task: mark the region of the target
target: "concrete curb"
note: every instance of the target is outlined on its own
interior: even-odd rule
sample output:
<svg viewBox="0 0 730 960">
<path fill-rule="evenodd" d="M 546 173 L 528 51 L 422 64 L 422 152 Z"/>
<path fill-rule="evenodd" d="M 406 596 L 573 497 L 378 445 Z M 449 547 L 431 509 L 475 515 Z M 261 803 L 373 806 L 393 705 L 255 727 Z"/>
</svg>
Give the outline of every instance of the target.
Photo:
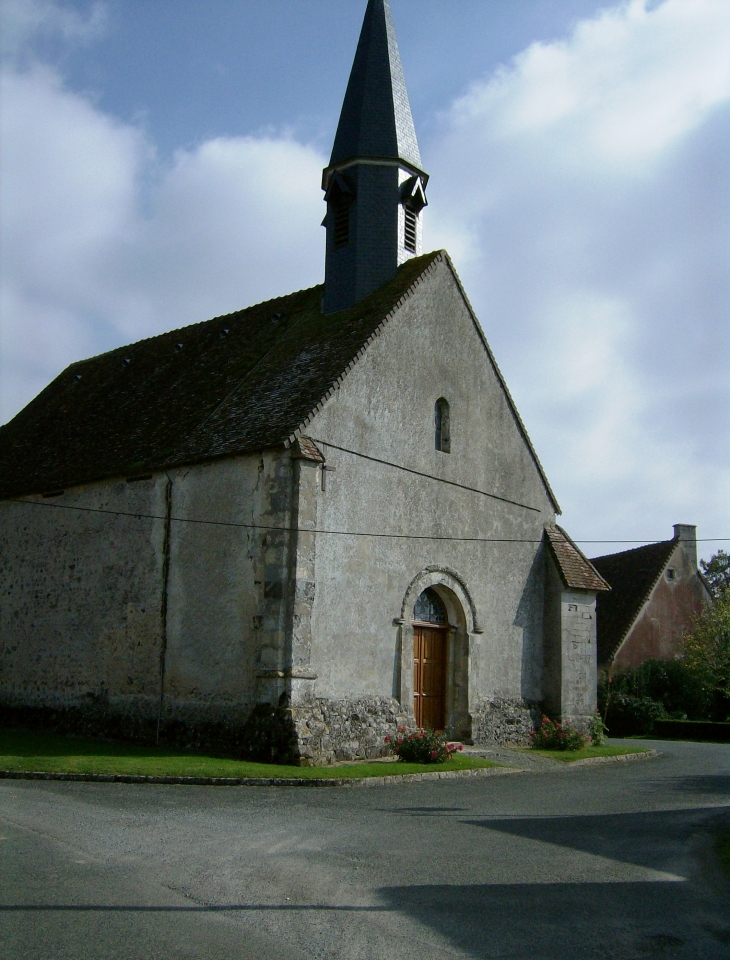
<svg viewBox="0 0 730 960">
<path fill-rule="evenodd" d="M 571 762 L 563 763 L 567 767 L 572 767 L 590 765 L 601 763 L 631 762 L 633 761 L 653 759 L 661 755 L 659 751 L 652 749 L 648 749 L 640 752 L 629 753 L 612 756 L 587 758 Z M 561 764 L 562 761 L 555 761 Z"/>
<path fill-rule="evenodd" d="M 209 786 L 275 786 L 298 787 L 371 787 L 395 785 L 406 782 L 477 778 L 525 772 L 519 768 L 493 767 L 443 772 L 409 774 L 362 778 L 259 778 L 174 777 L 158 776 L 89 774 L 72 774 L 45 772 L 0 770 L 0 779 L 85 782 Z"/>
</svg>

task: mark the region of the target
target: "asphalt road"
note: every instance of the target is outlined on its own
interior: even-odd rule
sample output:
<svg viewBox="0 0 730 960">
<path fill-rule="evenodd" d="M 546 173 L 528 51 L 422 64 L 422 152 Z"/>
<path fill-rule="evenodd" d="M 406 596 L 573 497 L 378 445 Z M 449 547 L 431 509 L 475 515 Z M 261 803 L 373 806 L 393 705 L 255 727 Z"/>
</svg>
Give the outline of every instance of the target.
<svg viewBox="0 0 730 960">
<path fill-rule="evenodd" d="M 730 959 L 730 883 L 722 877 L 712 851 L 713 833 L 721 823 L 730 823 L 730 745 L 661 743 L 658 760 L 517 774 L 480 780 L 447 781 L 367 789 L 227 788 L 16 781 L 0 781 L 0 957 L 16 960 L 150 960 L 154 958 L 398 960 L 448 960 L 452 958 L 548 958 L 558 960 L 659 958 L 690 960 Z"/>
</svg>

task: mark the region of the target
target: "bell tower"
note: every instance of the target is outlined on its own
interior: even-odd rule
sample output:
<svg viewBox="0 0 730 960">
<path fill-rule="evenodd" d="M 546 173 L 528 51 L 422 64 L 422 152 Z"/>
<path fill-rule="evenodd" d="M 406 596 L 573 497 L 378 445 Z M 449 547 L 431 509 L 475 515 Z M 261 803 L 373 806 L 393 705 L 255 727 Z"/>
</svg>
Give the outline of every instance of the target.
<svg viewBox="0 0 730 960">
<path fill-rule="evenodd" d="M 324 170 L 322 184 L 327 205 L 324 313 L 331 313 L 352 306 L 395 274 L 400 263 L 421 253 L 421 214 L 427 203 L 425 193 L 428 176 L 423 170 L 388 0 L 369 0 L 341 112 L 329 166 Z"/>
</svg>

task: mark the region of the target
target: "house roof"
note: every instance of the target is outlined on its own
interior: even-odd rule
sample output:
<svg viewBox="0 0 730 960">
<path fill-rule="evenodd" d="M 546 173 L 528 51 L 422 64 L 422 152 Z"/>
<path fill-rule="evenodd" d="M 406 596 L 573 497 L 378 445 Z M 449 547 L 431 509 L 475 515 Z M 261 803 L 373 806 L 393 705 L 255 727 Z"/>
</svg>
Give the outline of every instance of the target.
<svg viewBox="0 0 730 960">
<path fill-rule="evenodd" d="M 330 167 L 355 157 L 399 159 L 420 170 L 421 160 L 390 8 L 388 0 L 369 0 L 343 104 L 330 161 Z"/>
<path fill-rule="evenodd" d="M 565 586 L 571 589 L 586 590 L 600 592 L 612 589 L 568 535 L 563 528 L 557 525 L 550 525 L 545 528 L 546 535 L 550 550 Z"/>
<path fill-rule="evenodd" d="M 556 512 L 559 507 L 502 376 L 446 252 L 438 251 L 405 261 L 394 277 L 350 309 L 326 315 L 321 312 L 322 285 L 126 346 L 69 366 L 11 421 L 0 428 L 0 498 L 55 491 L 108 478 L 140 476 L 158 470 L 289 444 L 300 434 L 398 308 L 439 263 L 446 263 L 459 289 Z"/>
<path fill-rule="evenodd" d="M 663 573 L 678 542 L 674 539 L 643 546 L 629 550 L 596 558 L 590 561 L 611 586 L 611 592 L 599 598 L 597 616 L 598 663 L 605 663 L 613 658 Z"/>
</svg>

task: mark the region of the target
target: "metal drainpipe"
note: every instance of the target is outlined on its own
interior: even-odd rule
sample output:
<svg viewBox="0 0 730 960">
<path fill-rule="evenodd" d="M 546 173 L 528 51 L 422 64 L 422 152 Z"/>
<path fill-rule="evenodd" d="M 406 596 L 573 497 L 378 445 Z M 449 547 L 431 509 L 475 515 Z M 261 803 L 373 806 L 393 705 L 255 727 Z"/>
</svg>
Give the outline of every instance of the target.
<svg viewBox="0 0 730 960">
<path fill-rule="evenodd" d="M 160 682 L 160 691 L 156 735 L 156 742 L 159 746 L 160 727 L 163 707 L 167 641 L 168 581 L 169 583 L 171 511 L 172 503 L 172 480 L 167 473 L 167 480 L 165 495 L 165 523 L 163 539 L 163 560 L 162 583 L 161 616 Z"/>
</svg>

